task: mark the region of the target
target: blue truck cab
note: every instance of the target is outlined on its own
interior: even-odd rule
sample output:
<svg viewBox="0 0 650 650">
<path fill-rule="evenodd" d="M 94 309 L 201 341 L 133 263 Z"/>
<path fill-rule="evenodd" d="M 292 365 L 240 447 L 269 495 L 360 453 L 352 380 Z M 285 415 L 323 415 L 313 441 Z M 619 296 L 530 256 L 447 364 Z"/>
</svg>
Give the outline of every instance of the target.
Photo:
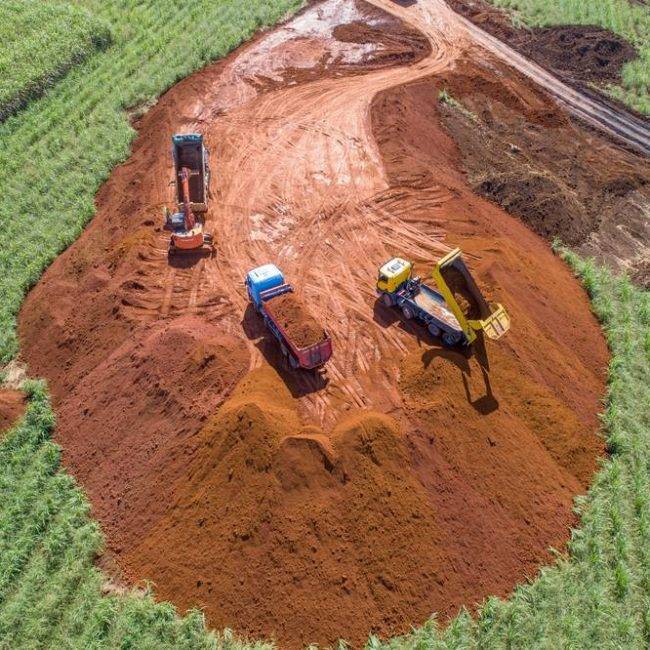
<svg viewBox="0 0 650 650">
<path fill-rule="evenodd" d="M 252 301 L 258 311 L 263 312 L 263 303 L 267 300 L 280 294 L 291 290 L 291 287 L 285 283 L 284 275 L 276 265 L 269 263 L 249 271 L 246 276 L 245 282 L 250 300 Z"/>
</svg>

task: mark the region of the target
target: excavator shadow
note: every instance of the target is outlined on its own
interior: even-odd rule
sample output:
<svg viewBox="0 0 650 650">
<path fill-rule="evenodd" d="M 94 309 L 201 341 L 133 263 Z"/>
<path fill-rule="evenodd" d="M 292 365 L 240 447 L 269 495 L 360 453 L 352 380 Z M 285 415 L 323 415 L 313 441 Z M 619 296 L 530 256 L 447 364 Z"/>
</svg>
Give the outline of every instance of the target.
<svg viewBox="0 0 650 650">
<path fill-rule="evenodd" d="M 431 348 L 423 353 L 422 358 L 425 367 L 429 366 L 435 358 L 441 358 L 448 362 L 453 363 L 460 371 L 467 402 L 481 415 L 487 415 L 499 409 L 499 403 L 493 393 L 489 373 L 489 361 L 483 335 L 479 334 L 478 338 L 471 347 L 462 349 Z M 472 395 L 472 389 L 469 380 L 473 370 L 469 360 L 473 357 L 477 360 L 480 369 L 483 386 L 483 393 L 477 397 Z"/>
<path fill-rule="evenodd" d="M 264 325 L 263 319 L 251 303 L 249 303 L 242 319 L 242 327 L 248 339 L 252 341 L 267 361 L 278 373 L 294 398 L 298 398 L 321 391 L 328 385 L 329 381 L 323 370 L 311 371 L 292 369 L 281 352 L 278 342 Z"/>
<path fill-rule="evenodd" d="M 168 262 L 169 266 L 179 269 L 185 269 L 192 268 L 198 264 L 203 259 L 208 259 L 213 256 L 213 251 L 203 248 L 191 251 L 176 252 L 172 254 L 168 254 Z"/>
</svg>

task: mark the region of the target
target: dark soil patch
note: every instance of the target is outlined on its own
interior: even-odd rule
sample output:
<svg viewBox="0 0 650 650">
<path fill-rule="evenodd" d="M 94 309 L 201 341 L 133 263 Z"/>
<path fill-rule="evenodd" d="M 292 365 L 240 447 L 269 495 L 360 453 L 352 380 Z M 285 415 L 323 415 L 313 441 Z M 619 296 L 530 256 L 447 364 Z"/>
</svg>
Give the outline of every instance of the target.
<svg viewBox="0 0 650 650">
<path fill-rule="evenodd" d="M 491 83 L 493 73 L 467 62 L 458 65 L 455 71 L 438 77 L 435 83 L 462 105 L 463 111 L 452 105 L 441 104 L 442 121 L 462 152 L 464 168 L 475 191 L 498 204 L 510 213 L 519 217 L 537 233 L 549 240 L 558 237 L 565 243 L 618 269 L 626 269 L 642 284 L 647 261 L 650 233 L 645 215 L 650 203 L 650 168 L 644 158 L 620 149 L 602 137 L 577 127 L 522 77 L 509 71 L 502 84 Z"/>
<path fill-rule="evenodd" d="M 299 348 L 303 348 L 315 345 L 324 340 L 325 334 L 324 329 L 306 309 L 302 301 L 293 293 L 286 293 L 266 303 L 266 309 L 283 328 L 291 342 Z"/>
<path fill-rule="evenodd" d="M 507 13 L 500 9 L 494 7 L 484 0 L 447 0 L 453 9 L 498 38 L 565 80 L 580 84 L 591 83 L 600 84 L 621 82 L 621 73 L 624 65 L 638 57 L 637 49 L 620 36 L 598 26 L 571 25 L 543 28 L 519 29 L 513 26 Z"/>
</svg>

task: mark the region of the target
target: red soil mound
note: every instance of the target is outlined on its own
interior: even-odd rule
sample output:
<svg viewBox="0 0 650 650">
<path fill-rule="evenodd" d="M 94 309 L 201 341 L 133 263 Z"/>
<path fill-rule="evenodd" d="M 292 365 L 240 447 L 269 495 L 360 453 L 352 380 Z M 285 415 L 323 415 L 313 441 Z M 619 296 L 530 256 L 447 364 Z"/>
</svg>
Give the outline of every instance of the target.
<svg viewBox="0 0 650 650">
<path fill-rule="evenodd" d="M 134 578 L 154 578 L 161 597 L 172 598 L 183 606 L 198 605 L 205 608 L 210 621 L 218 627 L 236 623 L 255 636 L 272 635 L 296 648 L 316 639 L 333 643 L 341 635 L 359 645 L 368 630 L 406 629 L 415 608 L 417 618 L 425 620 L 436 597 L 440 602 L 448 566 L 458 559 L 444 547 L 438 517 L 417 477 L 408 470 L 411 456 L 407 442 L 394 421 L 380 414 L 358 414 L 341 423 L 329 438 L 314 427 L 301 427 L 289 392 L 275 372 L 267 368 L 250 374 L 201 433 L 202 445 L 175 486 L 176 505 L 125 557 Z"/>
<path fill-rule="evenodd" d="M 23 392 L 14 390 L 2 390 L 0 393 L 0 434 L 7 429 L 19 418 L 24 414 L 26 403 L 25 395 Z"/>
<path fill-rule="evenodd" d="M 276 320 L 288 335 L 290 341 L 294 343 L 298 348 L 305 348 L 321 342 L 326 336 L 322 326 L 306 309 L 302 301 L 291 291 L 266 302 L 266 309 Z"/>
</svg>

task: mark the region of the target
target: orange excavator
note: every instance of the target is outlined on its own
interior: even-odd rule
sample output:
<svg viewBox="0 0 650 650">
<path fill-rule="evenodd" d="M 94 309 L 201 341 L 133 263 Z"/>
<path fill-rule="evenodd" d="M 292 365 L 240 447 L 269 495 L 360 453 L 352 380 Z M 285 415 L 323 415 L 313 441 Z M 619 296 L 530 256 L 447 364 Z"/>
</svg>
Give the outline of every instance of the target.
<svg viewBox="0 0 650 650">
<path fill-rule="evenodd" d="M 174 135 L 172 139 L 175 174 L 176 196 L 180 211 L 171 213 L 165 208 L 165 229 L 170 230 L 169 255 L 181 252 L 203 251 L 214 252 L 212 235 L 205 232 L 203 219 L 199 214 L 207 212 L 207 203 L 210 173 L 208 163 L 208 153 L 200 134 L 187 134 L 185 135 Z"/>
</svg>

